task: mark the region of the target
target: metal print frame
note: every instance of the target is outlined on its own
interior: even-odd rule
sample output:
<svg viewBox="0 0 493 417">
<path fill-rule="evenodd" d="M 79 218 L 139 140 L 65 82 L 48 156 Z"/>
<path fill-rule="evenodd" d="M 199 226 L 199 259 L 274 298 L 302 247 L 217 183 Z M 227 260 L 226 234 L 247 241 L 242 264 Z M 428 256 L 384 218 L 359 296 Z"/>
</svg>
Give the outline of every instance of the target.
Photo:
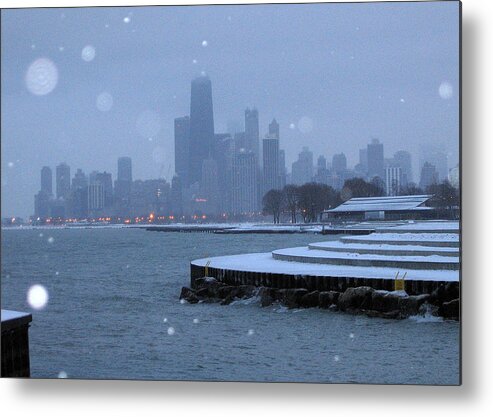
<svg viewBox="0 0 493 417">
<path fill-rule="evenodd" d="M 460 194 L 461 94 L 461 3 L 457 1 L 393 2 L 1 9 L 2 228 L 1 287 L 2 377 L 218 381 L 452 385 L 461 384 L 460 338 L 461 284 Z"/>
</svg>

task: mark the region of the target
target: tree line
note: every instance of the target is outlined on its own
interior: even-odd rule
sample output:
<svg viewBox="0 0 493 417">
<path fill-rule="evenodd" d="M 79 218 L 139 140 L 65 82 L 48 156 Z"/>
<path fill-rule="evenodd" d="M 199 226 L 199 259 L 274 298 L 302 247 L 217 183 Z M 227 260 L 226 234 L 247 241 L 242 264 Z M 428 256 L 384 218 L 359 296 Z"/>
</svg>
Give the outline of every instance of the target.
<svg viewBox="0 0 493 417">
<path fill-rule="evenodd" d="M 272 189 L 265 194 L 262 199 L 263 211 L 264 215 L 272 215 L 274 224 L 280 223 L 281 214 L 286 214 L 290 217 L 291 223 L 297 223 L 299 215 L 304 223 L 320 221 L 320 217 L 323 211 L 333 208 L 352 198 L 361 197 L 379 197 L 385 195 L 384 183 L 378 176 L 370 181 L 366 181 L 361 178 L 353 178 L 346 180 L 341 190 L 337 191 L 332 187 L 325 184 L 311 182 L 299 186 L 291 184 L 287 185 L 281 190 Z M 439 184 L 433 184 L 424 191 L 412 183 L 400 189 L 399 195 L 410 195 L 429 194 L 433 195 L 429 202 L 429 206 L 446 210 L 450 210 L 459 206 L 459 192 L 446 180 Z"/>
</svg>

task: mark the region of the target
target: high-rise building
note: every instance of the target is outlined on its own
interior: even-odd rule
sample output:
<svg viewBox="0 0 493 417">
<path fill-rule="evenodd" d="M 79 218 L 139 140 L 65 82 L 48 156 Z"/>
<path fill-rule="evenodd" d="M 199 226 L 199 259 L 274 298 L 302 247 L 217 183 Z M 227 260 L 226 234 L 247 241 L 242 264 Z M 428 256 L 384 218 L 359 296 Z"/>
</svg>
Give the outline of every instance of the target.
<svg viewBox="0 0 493 417">
<path fill-rule="evenodd" d="M 314 176 L 314 181 L 318 183 L 327 184 L 329 183 L 330 172 L 327 168 L 327 162 L 326 158 L 322 155 L 320 155 L 317 160 L 317 168 L 315 178 Z"/>
<path fill-rule="evenodd" d="M 365 148 L 359 150 L 359 160 L 360 170 L 366 174 L 368 170 L 368 155 L 367 148 Z"/>
<path fill-rule="evenodd" d="M 111 173 L 106 172 L 102 172 L 104 173 L 97 172 L 95 178 L 95 182 L 99 182 L 103 186 L 104 200 L 104 208 L 108 208 L 112 207 L 113 203 L 113 186 L 112 177 Z"/>
<path fill-rule="evenodd" d="M 242 151 L 235 155 L 233 167 L 232 196 L 232 211 L 235 215 L 244 214 L 250 214 L 255 212 L 258 210 L 257 169 L 257 163 L 256 158 L 253 152 Z"/>
<path fill-rule="evenodd" d="M 235 152 L 236 152 L 236 144 L 231 134 L 224 133 L 226 134 L 216 134 L 215 153 L 214 158 L 217 163 L 219 194 L 220 195 L 219 208 L 220 212 L 225 214 L 231 211 L 232 176 L 232 172 Z"/>
<path fill-rule="evenodd" d="M 255 153 L 258 162 L 260 160 L 259 139 L 259 121 L 258 110 L 255 108 L 251 109 L 251 111 L 248 107 L 245 111 L 245 135 L 246 149 Z"/>
<path fill-rule="evenodd" d="M 207 215 L 217 215 L 219 211 L 219 205 L 220 199 L 219 192 L 218 169 L 216 161 L 211 158 L 203 160 L 200 187 L 200 195 L 204 201 L 202 208 L 202 212 Z"/>
<path fill-rule="evenodd" d="M 347 161 L 346 157 L 344 153 L 339 153 L 341 154 L 336 154 L 333 156 L 332 163 L 332 170 L 335 174 L 339 175 L 343 175 L 347 169 Z"/>
<path fill-rule="evenodd" d="M 425 193 L 426 189 L 431 185 L 439 183 L 438 182 L 438 172 L 436 171 L 436 167 L 432 164 L 428 162 L 425 162 L 421 170 L 420 183 L 420 189 L 421 187 Z"/>
<path fill-rule="evenodd" d="M 175 173 L 180 177 L 182 186 L 186 186 L 188 183 L 188 179 L 190 143 L 190 119 L 188 115 L 184 117 L 176 118 L 174 121 L 174 132 L 175 154 Z"/>
<path fill-rule="evenodd" d="M 377 139 L 372 139 L 371 143 L 367 145 L 367 156 L 368 174 L 368 178 L 370 179 L 376 176 L 380 177 L 383 181 L 384 175 L 384 151 L 383 144 Z"/>
<path fill-rule="evenodd" d="M 389 196 L 396 196 L 400 194 L 400 190 L 402 186 L 402 170 L 400 166 L 389 166 L 385 168 L 385 180 L 386 194 Z"/>
<path fill-rule="evenodd" d="M 280 187 L 282 188 L 286 185 L 287 181 L 287 171 L 286 167 L 285 150 L 281 149 L 279 151 L 279 158 L 280 166 L 279 170 L 280 174 Z"/>
<path fill-rule="evenodd" d="M 83 188 L 87 187 L 88 183 L 88 181 L 87 177 L 81 169 L 79 167 L 76 172 L 72 180 L 72 190 L 78 189 L 79 188 Z"/>
<path fill-rule="evenodd" d="M 60 163 L 56 168 L 56 195 L 57 199 L 61 198 L 66 199 L 68 198 L 70 191 L 70 167 L 65 163 Z"/>
<path fill-rule="evenodd" d="M 49 196 L 53 194 L 52 189 L 52 171 L 50 167 L 46 166 L 44 166 L 41 170 L 41 192 L 44 193 Z"/>
<path fill-rule="evenodd" d="M 278 139 L 280 139 L 280 132 L 279 125 L 275 118 L 274 118 L 270 124 L 269 125 L 269 136 L 274 137 Z"/>
<path fill-rule="evenodd" d="M 400 167 L 402 171 L 402 185 L 404 186 L 413 181 L 412 168 L 412 162 L 411 155 L 409 152 L 401 150 L 402 151 L 398 151 L 394 154 L 393 161 L 395 165 Z"/>
<path fill-rule="evenodd" d="M 176 218 L 183 216 L 183 198 L 181 180 L 180 176 L 174 176 L 171 183 L 171 215 Z"/>
<path fill-rule="evenodd" d="M 262 198 L 269 191 L 273 189 L 280 189 L 281 185 L 279 167 L 280 169 L 280 160 L 279 139 L 274 136 L 268 136 L 263 139 L 263 175 Z"/>
<path fill-rule="evenodd" d="M 313 178 L 313 152 L 309 151 L 308 147 L 303 147 L 301 152 L 299 153 L 297 161 L 293 162 L 292 167 L 292 172 L 291 181 L 293 184 L 300 185 L 311 182 Z"/>
<path fill-rule="evenodd" d="M 189 183 L 192 184 L 201 180 L 202 168 L 203 161 L 212 155 L 214 143 L 214 127 L 213 112 L 212 89 L 210 78 L 206 76 L 202 76 L 193 80 L 191 84 L 190 123 L 190 141 L 189 164 Z"/>
<path fill-rule="evenodd" d="M 120 157 L 119 159 L 118 157 L 118 162 L 117 179 L 120 181 L 127 181 L 131 182 L 133 181 L 132 176 L 132 161 L 130 157 Z"/>
<path fill-rule="evenodd" d="M 102 210 L 105 208 L 104 201 L 105 200 L 104 195 L 104 188 L 102 184 L 96 181 L 97 182 L 91 183 L 88 187 L 88 205 L 89 215 L 92 217 L 96 217 L 102 214 Z"/>
<path fill-rule="evenodd" d="M 119 215 L 124 216 L 129 214 L 130 199 L 133 181 L 132 180 L 132 161 L 130 157 L 120 157 L 118 160 L 117 179 L 114 185 L 114 201 L 116 210 Z"/>
</svg>

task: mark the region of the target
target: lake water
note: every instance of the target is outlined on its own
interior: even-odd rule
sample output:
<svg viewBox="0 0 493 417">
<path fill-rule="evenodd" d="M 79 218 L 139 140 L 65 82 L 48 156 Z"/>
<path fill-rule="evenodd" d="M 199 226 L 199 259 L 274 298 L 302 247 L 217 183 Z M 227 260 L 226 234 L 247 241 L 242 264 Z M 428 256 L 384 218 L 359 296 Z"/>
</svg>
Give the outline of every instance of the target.
<svg viewBox="0 0 493 417">
<path fill-rule="evenodd" d="M 62 371 L 71 378 L 113 379 L 260 381 L 419 384 L 459 384 L 459 323 L 433 319 L 410 319 L 398 321 L 364 317 L 317 309 L 288 310 L 279 305 L 262 309 L 255 300 L 239 301 L 227 306 L 216 304 L 180 304 L 178 297 L 182 286 L 189 286 L 189 263 L 192 259 L 247 252 L 265 252 L 277 248 L 305 245 L 310 242 L 334 239 L 330 237 L 308 234 L 280 235 L 220 235 L 200 233 L 159 233 L 136 229 L 72 229 L 2 230 L 2 257 L 1 294 L 2 308 L 34 312 L 30 332 L 31 375 L 38 378 L 56 378 Z M 48 290 L 49 300 L 44 310 L 32 310 L 26 300 L 26 292 L 33 284 L 41 284 Z"/>
</svg>

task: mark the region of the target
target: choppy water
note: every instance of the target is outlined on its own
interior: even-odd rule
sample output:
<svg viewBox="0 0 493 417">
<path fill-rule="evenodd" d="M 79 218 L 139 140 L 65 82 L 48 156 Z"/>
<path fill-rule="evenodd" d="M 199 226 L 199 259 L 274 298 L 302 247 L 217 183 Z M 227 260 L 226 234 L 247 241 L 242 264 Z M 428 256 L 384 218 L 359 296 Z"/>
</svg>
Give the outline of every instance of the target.
<svg viewBox="0 0 493 417">
<path fill-rule="evenodd" d="M 279 306 L 262 308 L 253 300 L 223 306 L 216 304 L 181 305 L 178 298 L 181 287 L 189 284 L 189 260 L 224 254 L 267 251 L 277 248 L 301 245 L 325 239 L 317 235 L 232 235 L 160 233 L 131 229 L 106 229 L 46 230 L 2 230 L 2 269 L 1 294 L 2 308 L 32 312 L 26 300 L 26 293 L 33 284 L 42 284 L 49 291 L 49 301 L 45 310 L 33 311 L 33 321 L 30 331 L 31 369 L 32 377 L 55 378 L 62 371 L 72 378 L 257 381 L 330 382 L 436 384 L 457 384 L 459 380 L 459 323 L 411 319 L 400 321 L 354 316 L 319 309 L 289 310 Z"/>
</svg>

